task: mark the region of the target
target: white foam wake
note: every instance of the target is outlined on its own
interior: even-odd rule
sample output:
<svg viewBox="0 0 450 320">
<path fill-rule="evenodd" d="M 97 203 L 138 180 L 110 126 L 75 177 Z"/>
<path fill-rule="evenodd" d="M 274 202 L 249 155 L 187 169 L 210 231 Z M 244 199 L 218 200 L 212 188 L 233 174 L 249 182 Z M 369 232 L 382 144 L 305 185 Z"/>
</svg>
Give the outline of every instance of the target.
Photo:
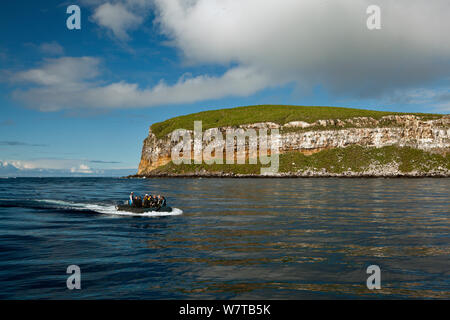
<svg viewBox="0 0 450 320">
<path fill-rule="evenodd" d="M 88 210 L 104 214 L 118 215 L 123 216 L 137 216 L 150 217 L 169 216 L 180 215 L 184 212 L 180 209 L 176 208 L 172 208 L 172 212 L 162 212 L 154 211 L 142 213 L 136 213 L 124 211 L 118 211 L 114 205 L 103 205 L 93 204 L 79 203 L 75 203 L 59 200 L 37 200 L 43 202 L 54 204 L 64 208 L 78 210 Z"/>
</svg>

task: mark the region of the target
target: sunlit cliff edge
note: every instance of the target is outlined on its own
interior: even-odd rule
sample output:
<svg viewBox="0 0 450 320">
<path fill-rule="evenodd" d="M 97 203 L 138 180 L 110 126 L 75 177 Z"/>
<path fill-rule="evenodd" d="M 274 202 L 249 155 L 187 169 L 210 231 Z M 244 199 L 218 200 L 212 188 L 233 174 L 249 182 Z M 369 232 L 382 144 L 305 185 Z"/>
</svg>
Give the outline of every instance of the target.
<svg viewBox="0 0 450 320">
<path fill-rule="evenodd" d="M 149 130 L 149 134 L 143 143 L 141 158 L 136 177 L 183 176 L 255 177 L 260 176 L 260 168 L 265 166 L 260 163 L 254 164 L 205 164 L 187 164 L 175 165 L 171 160 L 171 150 L 178 142 L 172 140 L 172 132 L 176 129 L 185 129 L 192 133 L 194 121 L 202 120 L 203 130 L 218 128 L 225 138 L 225 131 L 230 128 L 255 129 L 279 129 L 281 141 L 279 170 L 274 176 L 287 177 L 356 177 L 361 176 L 380 177 L 409 176 L 414 177 L 429 176 L 450 177 L 450 115 L 387 112 L 345 108 L 326 107 L 276 106 L 265 105 L 208 111 L 174 118 L 152 125 Z M 203 148 L 209 143 L 203 141 Z"/>
</svg>

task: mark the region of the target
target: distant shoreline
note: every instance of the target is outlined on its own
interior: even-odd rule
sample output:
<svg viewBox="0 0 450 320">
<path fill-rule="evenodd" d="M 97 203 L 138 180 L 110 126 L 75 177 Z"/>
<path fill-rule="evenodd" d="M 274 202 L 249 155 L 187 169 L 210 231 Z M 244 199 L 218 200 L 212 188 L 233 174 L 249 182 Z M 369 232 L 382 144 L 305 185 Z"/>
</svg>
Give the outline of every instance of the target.
<svg viewBox="0 0 450 320">
<path fill-rule="evenodd" d="M 260 175 L 254 174 L 218 174 L 211 173 L 207 174 L 166 174 L 144 175 L 133 175 L 121 177 L 127 179 L 141 179 L 164 178 L 214 178 L 237 179 L 245 179 L 254 178 L 263 179 L 286 178 L 450 178 L 450 174 L 432 174 L 434 173 L 420 174 L 409 173 L 401 174 L 382 174 L 378 175 L 370 174 L 353 173 L 341 174 L 321 174 L 313 175 L 291 174 Z"/>
</svg>

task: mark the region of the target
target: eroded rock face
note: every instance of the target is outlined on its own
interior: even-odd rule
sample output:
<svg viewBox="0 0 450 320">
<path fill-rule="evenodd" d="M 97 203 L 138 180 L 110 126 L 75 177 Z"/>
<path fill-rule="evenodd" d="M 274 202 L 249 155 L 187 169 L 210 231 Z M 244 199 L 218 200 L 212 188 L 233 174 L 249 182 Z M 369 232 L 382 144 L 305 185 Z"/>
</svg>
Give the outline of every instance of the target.
<svg viewBox="0 0 450 320">
<path fill-rule="evenodd" d="M 311 124 L 304 121 L 293 121 L 284 125 L 284 127 L 289 128 L 306 128 L 311 126 Z"/>
<path fill-rule="evenodd" d="M 450 115 L 434 120 L 424 120 L 414 115 L 392 115 L 383 117 L 379 120 L 371 118 L 363 117 L 341 120 L 320 120 L 309 124 L 303 121 L 293 121 L 281 126 L 273 122 L 242 125 L 238 128 L 247 129 L 279 129 L 281 133 L 281 153 L 294 150 L 308 154 L 331 148 L 344 147 L 356 144 L 373 147 L 382 147 L 391 145 L 406 146 L 428 151 L 437 150 L 447 152 L 450 148 Z M 171 150 L 178 142 L 172 140 L 172 133 L 159 140 L 150 129 L 148 137 L 144 141 L 138 175 L 146 175 L 158 167 L 166 164 L 171 161 Z M 225 139 L 227 129 L 233 129 L 229 127 L 217 128 Z M 203 148 L 210 143 L 203 141 Z M 302 131 L 290 131 L 297 127 Z M 284 133 L 283 129 L 291 129 Z M 344 128 L 348 126 L 353 128 Z"/>
</svg>

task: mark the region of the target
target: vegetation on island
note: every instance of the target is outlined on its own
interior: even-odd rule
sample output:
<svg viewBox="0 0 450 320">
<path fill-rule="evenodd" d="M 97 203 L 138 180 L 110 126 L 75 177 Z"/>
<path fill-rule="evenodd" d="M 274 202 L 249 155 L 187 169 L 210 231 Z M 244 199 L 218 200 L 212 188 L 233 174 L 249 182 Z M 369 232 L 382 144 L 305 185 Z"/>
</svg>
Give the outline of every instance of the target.
<svg viewBox="0 0 450 320">
<path fill-rule="evenodd" d="M 380 148 L 370 147 L 365 147 L 358 145 L 355 145 L 344 148 L 327 149 L 311 155 L 306 155 L 296 151 L 280 154 L 280 160 L 279 173 L 290 173 L 294 174 L 299 172 L 312 171 L 319 172 L 325 169 L 327 173 L 338 174 L 349 171 L 358 173 L 362 173 L 374 166 L 398 166 L 398 171 L 402 173 L 418 172 L 426 174 L 440 168 L 446 170 L 450 170 L 450 152 L 445 155 L 425 151 L 408 147 L 388 146 Z M 248 164 L 248 160 L 246 164 L 184 164 L 176 165 L 171 162 L 152 171 L 151 174 L 181 174 L 203 173 L 226 174 L 250 174 L 259 175 L 262 164 Z"/>
<path fill-rule="evenodd" d="M 203 130 L 217 127 L 232 126 L 262 122 L 271 122 L 283 125 L 292 121 L 304 121 L 310 123 L 320 120 L 343 120 L 358 117 L 369 117 L 378 120 L 387 115 L 403 115 L 410 114 L 420 116 L 424 119 L 432 119 L 441 117 L 442 115 L 435 114 L 413 113 L 406 113 L 368 110 L 352 108 L 332 107 L 300 106 L 276 105 L 255 105 L 228 109 L 212 110 L 175 117 L 162 122 L 154 123 L 151 127 L 152 132 L 156 135 L 157 138 L 161 138 L 177 129 L 182 129 L 193 130 L 194 121 L 202 121 L 202 126 Z M 296 130 L 303 130 L 300 128 L 290 128 L 289 131 Z M 320 129 L 311 126 L 308 130 Z M 352 127 L 352 124 L 346 124 L 345 127 Z M 389 126 L 388 122 L 385 126 Z"/>
</svg>

